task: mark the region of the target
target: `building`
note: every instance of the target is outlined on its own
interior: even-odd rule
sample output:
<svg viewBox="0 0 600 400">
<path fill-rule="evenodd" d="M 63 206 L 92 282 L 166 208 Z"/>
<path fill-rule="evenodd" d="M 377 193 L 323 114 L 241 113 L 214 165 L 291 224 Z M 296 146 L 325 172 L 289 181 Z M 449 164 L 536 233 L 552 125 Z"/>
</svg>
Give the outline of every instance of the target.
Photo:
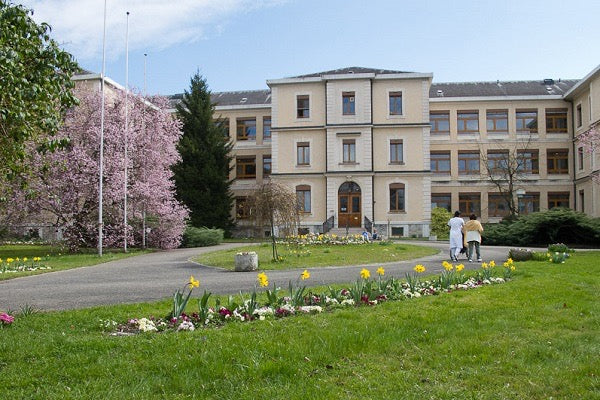
<svg viewBox="0 0 600 400">
<path fill-rule="evenodd" d="M 353 67 L 268 81 L 269 90 L 214 93 L 215 117 L 224 120 L 234 145 L 233 192 L 236 199 L 234 214 L 240 234 L 251 234 L 244 205 L 246 196 L 267 178 L 284 184 L 297 193 L 302 210 L 302 232 L 326 232 L 330 230 L 376 229 L 388 236 L 428 237 L 431 209 L 435 206 L 479 215 L 484 222 L 496 222 L 509 215 L 511 207 L 523 214 L 561 206 L 583 211 L 591 216 L 600 217 L 600 188 L 589 179 L 600 167 L 599 155 L 587 154 L 577 142 L 577 136 L 600 122 L 600 67 L 581 80 L 552 80 L 499 82 L 432 83 L 433 74 Z"/>
</svg>

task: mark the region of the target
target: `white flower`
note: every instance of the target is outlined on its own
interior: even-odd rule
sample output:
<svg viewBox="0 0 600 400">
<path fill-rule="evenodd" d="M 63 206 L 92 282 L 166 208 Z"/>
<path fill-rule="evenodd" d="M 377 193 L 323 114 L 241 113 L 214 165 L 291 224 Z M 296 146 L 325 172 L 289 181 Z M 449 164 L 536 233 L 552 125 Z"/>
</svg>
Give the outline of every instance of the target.
<svg viewBox="0 0 600 400">
<path fill-rule="evenodd" d="M 298 308 L 300 309 L 299 310 L 306 313 L 321 313 L 322 311 L 322 307 L 320 306 L 302 306 Z"/>
<path fill-rule="evenodd" d="M 355 305 L 355 303 L 353 299 L 346 299 L 341 302 L 341 305 L 351 306 Z"/>
<path fill-rule="evenodd" d="M 194 331 L 195 329 L 195 327 L 191 321 L 184 321 L 178 326 L 177 331 L 183 331 L 181 330 L 190 331 Z"/>
<path fill-rule="evenodd" d="M 153 321 L 150 320 L 146 318 L 141 318 L 138 322 L 138 329 L 143 332 L 157 331 L 157 329 Z"/>
<path fill-rule="evenodd" d="M 326 296 L 325 299 L 325 303 L 328 304 L 339 304 L 339 301 L 335 298 L 331 298 L 328 296 Z"/>
<path fill-rule="evenodd" d="M 264 319 L 265 316 L 270 316 L 274 315 L 274 311 L 272 308 L 265 306 L 255 310 L 253 314 L 263 318 L 261 318 L 261 320 Z"/>
</svg>

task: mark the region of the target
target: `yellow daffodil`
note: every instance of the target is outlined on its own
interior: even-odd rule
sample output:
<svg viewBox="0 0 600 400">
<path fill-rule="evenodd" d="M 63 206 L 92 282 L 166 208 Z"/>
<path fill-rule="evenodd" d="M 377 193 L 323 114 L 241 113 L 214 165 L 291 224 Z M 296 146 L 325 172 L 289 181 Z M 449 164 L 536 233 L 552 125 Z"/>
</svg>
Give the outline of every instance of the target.
<svg viewBox="0 0 600 400">
<path fill-rule="evenodd" d="M 370 276 L 370 271 L 367 269 L 363 268 L 360 273 L 361 278 L 365 279 L 365 280 L 369 278 Z"/>
<path fill-rule="evenodd" d="M 6 261 L 9 265 L 10 263 L 14 262 L 14 259 L 12 258 L 7 258 Z"/>
<path fill-rule="evenodd" d="M 452 264 L 445 261 L 444 260 L 443 265 L 444 269 L 447 271 L 451 271 L 453 269 L 453 265 Z"/>
<path fill-rule="evenodd" d="M 26 257 L 25 257 L 23 258 L 23 262 L 25 262 L 29 259 Z"/>
<path fill-rule="evenodd" d="M 4 262 L 3 261 L 0 257 L 0 263 Z"/>
<path fill-rule="evenodd" d="M 510 268 L 511 271 L 515 271 L 516 269 L 517 268 L 513 265 L 511 265 Z"/>
<path fill-rule="evenodd" d="M 489 263 L 489 267 L 492 268 L 496 267 L 495 266 L 495 261 L 493 260 L 492 259 Z"/>
<path fill-rule="evenodd" d="M 426 271 L 426 267 L 420 264 L 418 264 L 413 268 L 415 272 L 420 273 L 422 273 Z"/>
<path fill-rule="evenodd" d="M 376 271 L 379 276 L 383 276 L 385 273 L 385 271 L 383 267 L 379 267 Z"/>
<path fill-rule="evenodd" d="M 263 287 L 267 287 L 269 284 L 267 275 L 263 272 L 262 272 L 257 275 L 257 280 L 260 286 Z"/>
<path fill-rule="evenodd" d="M 192 276 L 190 276 L 189 284 L 191 288 L 195 287 L 199 287 L 199 281 L 194 279 L 194 277 Z"/>
<path fill-rule="evenodd" d="M 483 269 L 487 269 L 488 267 L 488 263 L 484 262 L 481 264 L 481 268 Z"/>
<path fill-rule="evenodd" d="M 456 271 L 459 272 L 461 272 L 464 268 L 464 264 L 458 264 L 456 267 Z"/>
<path fill-rule="evenodd" d="M 310 273 L 305 269 L 302 273 L 300 277 L 301 277 L 302 280 L 305 280 L 310 278 Z"/>
</svg>

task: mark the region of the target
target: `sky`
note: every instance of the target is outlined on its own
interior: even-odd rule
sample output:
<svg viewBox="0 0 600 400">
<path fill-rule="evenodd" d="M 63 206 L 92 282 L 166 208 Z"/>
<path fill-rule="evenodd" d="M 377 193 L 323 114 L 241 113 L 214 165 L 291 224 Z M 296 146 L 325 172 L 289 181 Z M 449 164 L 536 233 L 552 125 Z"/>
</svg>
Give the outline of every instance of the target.
<svg viewBox="0 0 600 400">
<path fill-rule="evenodd" d="M 275 79 L 353 66 L 432 73 L 434 82 L 463 82 L 582 78 L 600 64 L 600 0 L 463 0 L 197 0 L 106 0 L 106 76 L 143 92 L 145 81 L 148 94 L 171 95 L 189 89 L 190 79 L 197 71 L 204 77 L 212 92 L 261 89 L 267 89 L 266 80 Z M 52 27 L 52 38 L 73 55 L 82 68 L 98 73 L 102 71 L 104 0 L 23 0 L 19 3 L 34 11 L 33 18 L 38 22 L 48 22 Z M 129 61 L 126 75 L 126 53 Z"/>
</svg>

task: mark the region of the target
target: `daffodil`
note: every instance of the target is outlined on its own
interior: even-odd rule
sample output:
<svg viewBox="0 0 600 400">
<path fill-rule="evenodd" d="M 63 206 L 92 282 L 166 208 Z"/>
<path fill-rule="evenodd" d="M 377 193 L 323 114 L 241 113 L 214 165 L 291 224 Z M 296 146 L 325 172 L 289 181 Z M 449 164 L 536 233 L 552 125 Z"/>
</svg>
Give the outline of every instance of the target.
<svg viewBox="0 0 600 400">
<path fill-rule="evenodd" d="M 481 268 L 483 269 L 487 269 L 488 267 L 488 263 L 484 262 L 481 264 Z"/>
<path fill-rule="evenodd" d="M 263 287 L 267 287 L 269 284 L 267 275 L 263 272 L 262 272 L 257 275 L 257 280 L 260 286 Z"/>
<path fill-rule="evenodd" d="M 443 265 L 444 269 L 447 271 L 451 271 L 453 269 L 453 265 L 450 263 L 446 261 L 444 261 L 442 265 Z"/>
<path fill-rule="evenodd" d="M 195 287 L 199 287 L 199 281 L 193 278 L 195 277 L 191 276 L 190 277 L 189 284 L 191 288 Z"/>
<path fill-rule="evenodd" d="M 7 258 L 6 261 L 9 265 L 10 263 L 14 262 L 14 259 L 12 258 Z"/>
<path fill-rule="evenodd" d="M 379 276 L 383 276 L 385 273 L 385 271 L 383 267 L 379 267 L 376 271 Z"/>
<path fill-rule="evenodd" d="M 456 267 L 456 271 L 459 272 L 460 272 L 464 269 L 464 265 L 462 264 L 458 264 Z"/>
<path fill-rule="evenodd" d="M 300 277 L 301 277 L 302 280 L 305 280 L 310 278 L 310 273 L 305 269 L 302 273 Z"/>
<path fill-rule="evenodd" d="M 23 258 L 23 262 L 25 262 L 29 259 L 26 257 L 25 257 Z"/>
<path fill-rule="evenodd" d="M 370 271 L 367 269 L 363 268 L 360 273 L 361 278 L 365 279 L 365 280 L 369 278 L 370 276 Z"/>
<path fill-rule="evenodd" d="M 493 260 L 492 259 L 489 263 L 489 267 L 492 268 L 496 267 L 495 266 L 495 261 Z"/>
<path fill-rule="evenodd" d="M 420 264 L 417 264 L 414 268 L 413 267 L 414 271 L 418 273 L 422 273 L 426 271 L 426 267 Z"/>
</svg>

